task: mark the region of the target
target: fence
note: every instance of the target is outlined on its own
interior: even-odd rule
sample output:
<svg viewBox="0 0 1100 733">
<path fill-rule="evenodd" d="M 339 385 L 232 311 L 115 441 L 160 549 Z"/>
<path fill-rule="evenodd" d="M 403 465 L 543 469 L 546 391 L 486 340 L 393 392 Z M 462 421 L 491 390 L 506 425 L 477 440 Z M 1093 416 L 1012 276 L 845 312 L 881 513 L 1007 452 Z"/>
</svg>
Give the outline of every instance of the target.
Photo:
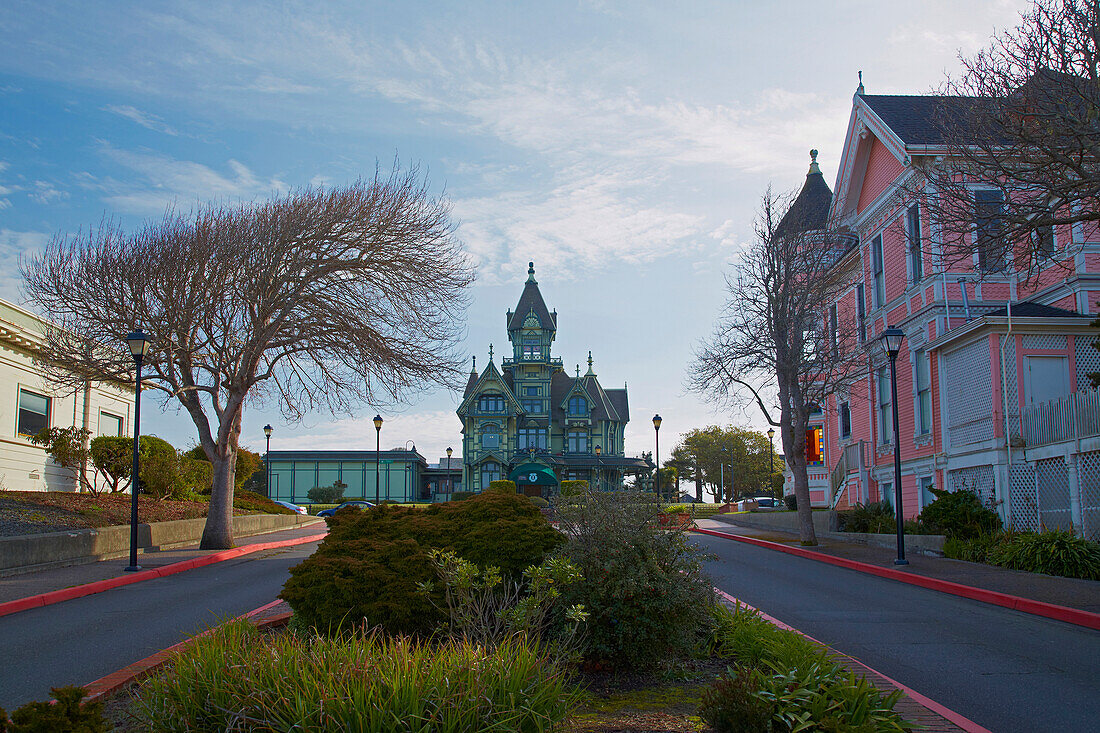
<svg viewBox="0 0 1100 733">
<path fill-rule="evenodd" d="M 1034 405 L 1025 409 L 1021 416 L 1021 433 L 1027 447 L 1035 447 L 1100 435 L 1100 390 L 1093 390 L 1074 392 L 1062 398 Z"/>
<path fill-rule="evenodd" d="M 864 449 L 865 441 L 860 441 L 845 446 L 837 464 L 832 470 L 830 477 L 831 498 L 830 507 L 835 507 L 839 500 L 842 492 L 847 483 L 849 475 L 864 468 Z"/>
</svg>

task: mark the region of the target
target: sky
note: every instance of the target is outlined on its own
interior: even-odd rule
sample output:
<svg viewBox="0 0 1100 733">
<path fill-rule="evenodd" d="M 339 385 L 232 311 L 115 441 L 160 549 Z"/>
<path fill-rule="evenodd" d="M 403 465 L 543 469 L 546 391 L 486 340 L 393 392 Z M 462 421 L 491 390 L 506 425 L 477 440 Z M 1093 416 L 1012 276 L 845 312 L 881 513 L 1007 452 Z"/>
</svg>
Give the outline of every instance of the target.
<svg viewBox="0 0 1100 733">
<path fill-rule="evenodd" d="M 684 389 L 687 366 L 725 301 L 724 277 L 751 236 L 755 208 L 766 185 L 784 191 L 801 186 L 813 147 L 832 186 L 860 70 L 868 94 L 920 94 L 933 90 L 997 30 L 1015 25 L 1024 0 L 628 2 L 605 0 L 546 2 L 65 2 L 5 0 L 0 7 L 0 298 L 23 304 L 18 267 L 53 235 L 85 229 L 108 217 L 128 228 L 207 201 L 250 201 L 309 185 L 341 185 L 398 162 L 425 170 L 434 193 L 451 201 L 460 239 L 478 267 L 463 347 L 483 368 L 492 342 L 498 355 L 508 350 L 504 313 L 516 305 L 532 260 L 544 299 L 560 314 L 553 354 L 570 366 L 584 362 L 590 349 L 604 387 L 629 386 L 631 420 L 625 438 L 629 456 L 653 449 L 652 414 L 662 414 L 661 452 L 666 454 L 683 432 L 713 423 L 767 428 L 759 412 L 715 408 Z M 274 425 L 271 449 L 374 449 L 373 415 L 383 412 L 383 448 L 413 444 L 433 462 L 451 445 L 460 453 L 459 393 L 434 389 L 407 406 L 359 405 L 352 415 L 314 414 L 288 425 L 273 404 L 250 404 L 243 422 L 242 444 L 262 451 L 264 423 Z M 185 449 L 197 441 L 190 419 L 171 405 L 145 407 L 142 429 Z"/>
</svg>

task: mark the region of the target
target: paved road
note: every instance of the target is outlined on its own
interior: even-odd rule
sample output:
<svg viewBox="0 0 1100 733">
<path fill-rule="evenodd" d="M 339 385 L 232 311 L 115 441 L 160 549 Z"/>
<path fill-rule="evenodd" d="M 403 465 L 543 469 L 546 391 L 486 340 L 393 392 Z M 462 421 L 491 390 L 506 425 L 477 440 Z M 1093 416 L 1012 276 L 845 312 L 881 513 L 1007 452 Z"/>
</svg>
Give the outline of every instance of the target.
<svg viewBox="0 0 1100 733">
<path fill-rule="evenodd" d="M 191 636 L 213 623 L 246 613 L 275 599 L 288 576 L 288 570 L 316 550 L 316 542 L 284 549 L 267 551 L 162 578 L 138 583 L 54 605 L 0 617 L 0 706 L 10 710 L 28 701 L 49 699 L 49 688 L 69 684 L 86 684 Z"/>
<path fill-rule="evenodd" d="M 696 541 L 719 558 L 708 566 L 717 587 L 952 709 L 996 733 L 1019 731 L 1100 731 L 1100 632 L 976 602 L 734 541 L 699 535 Z"/>
</svg>

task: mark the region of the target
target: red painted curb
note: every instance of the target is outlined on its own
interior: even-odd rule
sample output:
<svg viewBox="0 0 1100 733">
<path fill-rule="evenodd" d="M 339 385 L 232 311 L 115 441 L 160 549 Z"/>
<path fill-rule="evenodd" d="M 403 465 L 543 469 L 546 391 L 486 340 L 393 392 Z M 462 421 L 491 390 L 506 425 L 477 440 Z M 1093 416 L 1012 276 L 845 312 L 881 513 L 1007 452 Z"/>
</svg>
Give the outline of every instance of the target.
<svg viewBox="0 0 1100 733">
<path fill-rule="evenodd" d="M 215 629 L 207 629 L 194 636 L 189 638 L 85 685 L 86 695 L 82 702 L 87 703 L 112 693 L 138 679 L 154 672 L 168 661 L 173 653 L 186 647 L 201 637 L 210 633 Z M 290 612 L 253 622 L 260 628 L 285 624 L 290 618 Z M 282 602 L 278 599 L 234 619 L 252 619 L 264 611 Z"/>
<path fill-rule="evenodd" d="M 893 580 L 974 600 L 1093 629 L 1100 630 L 1100 614 L 947 581 L 903 572 L 890 568 L 885 568 L 861 562 L 832 556 L 799 547 L 793 547 L 778 543 L 711 530 L 696 528 L 696 532 L 734 540 Z"/>
<path fill-rule="evenodd" d="M 918 703 L 956 725 L 969 733 L 993 733 L 987 729 L 926 696 L 919 693 L 874 669 L 857 659 L 848 655 L 842 655 L 857 662 L 868 670 L 884 679 Z M 790 626 L 717 588 L 713 589 L 725 599 L 735 604 L 757 612 L 761 617 L 779 628 L 791 631 L 823 647 L 832 651 L 831 647 L 801 631 Z"/>
<path fill-rule="evenodd" d="M 299 545 L 323 539 L 327 534 L 323 533 L 294 539 L 252 544 L 166 565 L 162 567 L 138 572 L 118 577 L 40 594 L 0 604 L 0 617 L 33 608 L 45 606 L 101 592 L 130 584 L 162 577 L 251 554 L 259 551 Z"/>
</svg>

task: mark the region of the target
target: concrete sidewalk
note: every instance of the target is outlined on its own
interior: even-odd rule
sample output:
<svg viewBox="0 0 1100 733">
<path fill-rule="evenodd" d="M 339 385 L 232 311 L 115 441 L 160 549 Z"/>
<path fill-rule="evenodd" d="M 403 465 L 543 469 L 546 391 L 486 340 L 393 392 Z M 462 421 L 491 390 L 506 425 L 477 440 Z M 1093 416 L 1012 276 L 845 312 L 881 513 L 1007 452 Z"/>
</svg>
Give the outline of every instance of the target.
<svg viewBox="0 0 1100 733">
<path fill-rule="evenodd" d="M 1043 602 L 1100 614 L 1100 582 L 1022 572 L 983 564 L 917 554 L 907 554 L 910 565 L 898 567 L 893 565 L 896 549 L 825 539 L 817 547 L 806 547 L 802 549 L 923 576 Z M 712 518 L 695 520 L 697 527 L 800 547 L 797 535 L 789 533 L 737 526 L 735 516 L 724 517 L 717 515 Z"/>
<path fill-rule="evenodd" d="M 0 603 L 11 601 L 40 594 L 127 575 L 124 569 L 128 563 L 128 558 L 117 558 L 93 563 L 53 568 L 0 578 Z M 138 561 L 143 569 L 151 569 L 219 552 L 218 550 L 199 550 L 197 544 L 193 546 L 153 552 L 144 551 L 139 554 Z M 238 538 L 235 547 L 243 547 L 254 544 L 274 542 L 317 534 L 325 530 L 326 524 L 322 518 L 312 522 L 290 529 Z"/>
</svg>

